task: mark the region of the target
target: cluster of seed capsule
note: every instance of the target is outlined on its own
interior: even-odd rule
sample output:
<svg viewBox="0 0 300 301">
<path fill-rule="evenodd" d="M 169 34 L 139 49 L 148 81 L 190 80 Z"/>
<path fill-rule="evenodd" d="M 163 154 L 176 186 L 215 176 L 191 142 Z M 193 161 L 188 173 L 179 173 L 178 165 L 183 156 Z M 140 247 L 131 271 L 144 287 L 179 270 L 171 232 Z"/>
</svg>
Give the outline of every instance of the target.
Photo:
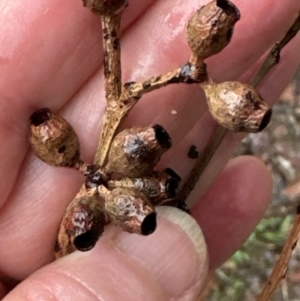
<svg viewBox="0 0 300 301">
<path fill-rule="evenodd" d="M 93 248 L 108 223 L 112 223 L 119 226 L 126 231 L 146 235 L 152 233 L 156 227 L 156 219 L 155 206 L 165 204 L 170 200 L 176 200 L 180 178 L 173 170 L 169 169 L 159 172 L 154 169 L 163 154 L 172 146 L 170 135 L 159 125 L 152 125 L 148 127 L 134 127 L 123 130 L 115 136 L 110 146 L 107 160 L 103 166 L 85 163 L 80 156 L 80 147 L 79 140 L 72 126 L 62 117 L 57 116 L 48 109 L 44 108 L 33 113 L 31 117 L 31 128 L 30 141 L 35 155 L 48 164 L 56 166 L 75 168 L 84 174 L 86 178 L 85 184 L 68 207 L 62 221 L 55 250 L 57 258 L 77 250 L 85 251 Z M 239 20 L 240 16 L 238 9 L 230 2 L 226 0 L 215 0 L 202 7 L 191 17 L 187 27 L 187 40 L 192 51 L 191 60 L 177 72 L 152 78 L 142 84 L 130 83 L 124 85 L 124 89 L 129 91 L 127 95 L 134 96 L 135 89 L 139 91 L 139 97 L 147 90 L 153 89 L 157 86 L 162 86 L 175 83 L 199 84 L 205 91 L 209 109 L 214 118 L 223 126 L 233 131 L 257 132 L 262 130 L 269 122 L 271 115 L 271 111 L 264 102 L 259 94 L 251 86 L 237 82 L 214 83 L 209 77 L 206 71 L 205 59 L 221 51 L 230 41 L 235 23 Z M 128 4 L 126 0 L 84 0 L 84 5 L 95 13 L 102 15 L 112 15 Z M 176 201 L 174 204 L 185 208 L 183 201 Z"/>
<path fill-rule="evenodd" d="M 49 165 L 76 168 L 86 176 L 85 186 L 69 206 L 64 217 L 63 226 L 60 231 L 60 244 L 64 243 L 83 251 L 92 248 L 102 233 L 106 224 L 112 222 L 129 232 L 147 235 L 153 232 L 156 227 L 156 214 L 153 206 L 162 204 L 167 200 L 175 197 L 178 189 L 180 178 L 174 171 L 168 168 L 161 172 L 153 171 L 163 153 L 171 147 L 171 139 L 167 132 L 159 125 L 155 125 L 147 127 L 135 127 L 126 129 L 120 132 L 114 139 L 109 152 L 107 163 L 103 168 L 95 164 L 88 164 L 82 161 L 80 155 L 80 144 L 76 133 L 70 124 L 63 118 L 54 114 L 48 109 L 44 108 L 33 113 L 31 117 L 31 131 L 30 140 L 34 154 Z"/>
</svg>

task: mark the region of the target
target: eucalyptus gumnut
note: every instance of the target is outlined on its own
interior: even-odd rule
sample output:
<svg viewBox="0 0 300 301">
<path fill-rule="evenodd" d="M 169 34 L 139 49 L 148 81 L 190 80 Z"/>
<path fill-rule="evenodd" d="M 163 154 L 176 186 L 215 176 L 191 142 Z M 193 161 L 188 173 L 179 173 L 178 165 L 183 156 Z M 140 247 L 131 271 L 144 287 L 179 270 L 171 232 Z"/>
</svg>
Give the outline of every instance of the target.
<svg viewBox="0 0 300 301">
<path fill-rule="evenodd" d="M 215 120 L 223 126 L 231 130 L 239 132 L 251 132 L 253 133 L 261 131 L 267 126 L 271 118 L 272 111 L 263 100 L 261 96 L 252 86 L 238 82 L 224 82 L 219 84 L 211 83 L 202 85 L 207 98 L 209 109 Z"/>
<path fill-rule="evenodd" d="M 108 188 L 113 189 L 118 187 L 129 188 L 133 188 L 137 189 L 141 192 L 150 200 L 152 205 L 157 205 L 166 200 L 167 199 L 175 198 L 178 192 L 179 183 L 181 179 L 172 169 L 168 168 L 161 173 L 156 171 L 152 176 L 148 177 L 133 178 L 125 177 L 119 180 L 112 180 L 107 182 Z"/>
<path fill-rule="evenodd" d="M 153 125 L 155 126 L 143 127 L 134 127 L 126 129 L 119 133 L 114 139 L 111 145 L 108 158 L 107 170 L 117 173 L 123 174 L 129 177 L 138 177 L 152 174 L 153 169 L 160 159 L 161 155 L 172 146 L 170 137 L 161 125 Z"/>
<path fill-rule="evenodd" d="M 116 188 L 110 191 L 103 187 L 100 187 L 99 195 L 105 199 L 105 211 L 109 218 L 114 224 L 120 226 L 124 230 L 130 233 L 135 233 L 144 235 L 148 235 L 154 232 L 156 228 L 156 213 L 153 207 L 149 202 L 145 195 L 137 189 L 133 188 L 126 188 L 120 187 Z"/>
<path fill-rule="evenodd" d="M 83 4 L 94 13 L 102 15 L 109 15 L 114 14 L 123 9 L 126 5 L 128 0 L 83 0 Z"/>
<path fill-rule="evenodd" d="M 43 108 L 33 113 L 30 118 L 30 141 L 33 152 L 38 158 L 50 165 L 57 166 L 73 167 L 80 159 L 80 144 L 76 133 L 70 124 L 63 118 L 54 114 L 48 108 Z"/>
<path fill-rule="evenodd" d="M 225 0 L 215 0 L 201 7 L 191 18 L 188 23 L 187 30 L 187 41 L 194 54 L 200 58 L 204 59 L 213 55 L 219 52 L 227 46 L 232 36 L 235 23 L 240 19 L 240 15 L 239 11 L 235 5 L 229 1 Z"/>
<path fill-rule="evenodd" d="M 93 248 L 103 232 L 106 224 L 106 216 L 103 207 L 95 196 L 82 195 L 78 194 L 68 206 L 64 215 L 58 235 L 58 239 L 56 243 L 55 250 L 57 259 L 76 250 L 87 251 Z"/>
</svg>

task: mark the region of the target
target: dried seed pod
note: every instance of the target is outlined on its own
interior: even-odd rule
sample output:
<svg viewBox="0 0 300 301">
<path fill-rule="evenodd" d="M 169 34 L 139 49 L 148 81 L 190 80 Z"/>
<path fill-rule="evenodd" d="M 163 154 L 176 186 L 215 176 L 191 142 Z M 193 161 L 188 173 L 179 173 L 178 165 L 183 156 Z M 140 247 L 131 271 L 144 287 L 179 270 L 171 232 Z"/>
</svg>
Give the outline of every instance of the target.
<svg viewBox="0 0 300 301">
<path fill-rule="evenodd" d="M 99 195 L 105 199 L 105 207 L 106 213 L 110 218 L 111 222 L 119 226 L 124 230 L 131 233 L 135 233 L 144 235 L 148 235 L 154 232 L 156 228 L 156 213 L 152 205 L 148 201 L 145 195 L 136 189 L 134 188 L 125 188 L 119 187 L 114 189 L 110 191 L 103 186 L 99 186 Z"/>
<path fill-rule="evenodd" d="M 263 100 L 261 96 L 252 86 L 238 82 L 224 82 L 219 84 L 203 84 L 202 86 L 206 94 L 210 111 L 217 122 L 228 129 L 240 132 L 258 132 L 263 130 L 268 124 L 271 118 L 272 111 Z"/>
<path fill-rule="evenodd" d="M 152 174 L 153 168 L 158 162 L 162 154 L 172 146 L 170 137 L 166 131 L 159 125 L 152 126 L 143 128 L 137 127 L 126 129 L 119 133 L 114 139 L 111 145 L 109 153 L 107 169 L 116 173 L 121 173 L 130 177 L 138 177 Z"/>
<path fill-rule="evenodd" d="M 110 15 L 116 13 L 124 8 L 127 4 L 128 0 L 83 0 L 83 4 L 94 13 L 96 13 L 102 15 Z"/>
<path fill-rule="evenodd" d="M 59 166 L 64 166 L 73 167 L 75 164 L 80 162 L 80 144 L 76 133 L 69 123 L 63 118 L 54 114 L 48 108 L 43 108 L 33 113 L 30 118 L 30 141 L 33 151 L 38 158 L 50 165 Z"/>
<path fill-rule="evenodd" d="M 129 188 L 133 188 L 137 189 L 145 195 L 152 205 L 158 205 L 163 201 L 167 199 L 173 198 L 177 195 L 179 183 L 181 179 L 174 171 L 170 169 L 166 169 L 163 173 L 155 173 L 152 177 L 134 178 L 125 177 L 120 180 L 111 180 L 106 183 L 111 190 L 117 187 Z"/>
<path fill-rule="evenodd" d="M 192 17 L 188 22 L 187 31 L 187 41 L 194 54 L 203 59 L 211 56 L 219 52 L 229 44 L 232 35 L 235 23 L 240 19 L 240 15 L 239 11 L 235 5 L 229 1 L 225 0 L 215 0 L 201 7 Z"/>
<path fill-rule="evenodd" d="M 87 251 L 93 248 L 101 235 L 103 233 L 106 222 L 105 214 L 102 206 L 95 196 L 86 196 L 79 193 L 73 201 L 71 202 L 66 211 L 62 221 L 58 236 L 58 240 L 55 247 L 56 259 L 71 253 L 76 250 Z"/>
</svg>

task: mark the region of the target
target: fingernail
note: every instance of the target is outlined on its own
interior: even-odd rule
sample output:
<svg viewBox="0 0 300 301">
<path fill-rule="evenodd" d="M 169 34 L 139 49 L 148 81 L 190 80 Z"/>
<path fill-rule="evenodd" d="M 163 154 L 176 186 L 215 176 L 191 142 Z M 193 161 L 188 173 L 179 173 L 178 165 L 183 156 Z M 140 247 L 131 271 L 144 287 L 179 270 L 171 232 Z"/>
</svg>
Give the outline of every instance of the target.
<svg viewBox="0 0 300 301">
<path fill-rule="evenodd" d="M 143 237 L 122 232 L 117 238 L 115 242 L 118 249 L 129 256 L 147 271 L 152 278 L 161 288 L 169 298 L 168 300 L 193 300 L 199 293 L 207 275 L 208 267 L 208 256 L 206 244 L 201 230 L 198 224 L 191 216 L 176 208 L 170 207 L 156 207 L 158 217 L 157 224 L 158 226 L 155 232 L 149 236 Z"/>
</svg>

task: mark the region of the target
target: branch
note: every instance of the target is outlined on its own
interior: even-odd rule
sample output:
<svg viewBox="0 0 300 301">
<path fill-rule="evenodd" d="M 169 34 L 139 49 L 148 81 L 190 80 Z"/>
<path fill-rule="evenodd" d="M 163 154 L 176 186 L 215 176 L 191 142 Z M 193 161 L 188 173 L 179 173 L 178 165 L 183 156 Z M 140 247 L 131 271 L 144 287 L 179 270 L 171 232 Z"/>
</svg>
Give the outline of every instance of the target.
<svg viewBox="0 0 300 301">
<path fill-rule="evenodd" d="M 293 227 L 282 251 L 279 259 L 270 277 L 268 282 L 265 286 L 261 294 L 258 296 L 257 301 L 265 301 L 270 300 L 276 289 L 281 281 L 285 278 L 288 266 L 292 253 L 296 246 L 300 236 L 300 205 L 297 208 L 297 215 Z"/>
<path fill-rule="evenodd" d="M 257 301 L 265 301 L 270 300 L 281 280 L 285 278 L 286 273 L 288 265 L 292 252 L 295 247 L 300 236 L 300 205 L 297 208 L 297 216 L 292 229 L 290 235 L 288 239 L 277 263 L 276 264 L 268 282 L 265 286 L 262 292 L 258 297 Z M 254 77 L 252 81 L 254 83 L 259 84 L 264 76 L 268 73 L 273 66 L 279 63 L 280 55 L 281 50 L 288 44 L 293 37 L 295 37 L 297 33 L 300 29 L 300 10 L 298 16 L 296 20 L 281 41 L 277 43 L 271 50 L 264 63 L 260 69 Z"/>
<path fill-rule="evenodd" d="M 102 167 L 104 163 L 112 140 L 115 132 L 111 129 L 115 121 L 115 117 L 118 113 L 118 107 L 117 103 L 121 92 L 121 87 L 122 83 L 121 78 L 121 62 L 120 39 L 120 29 L 122 10 L 120 13 L 109 15 L 101 15 L 103 37 L 104 59 L 105 89 L 106 93 L 107 107 L 104 115 L 103 124 L 103 129 L 96 153 L 94 161 Z"/>
<path fill-rule="evenodd" d="M 280 59 L 280 55 L 283 48 L 295 37 L 297 33 L 300 29 L 300 11 L 297 18 L 286 34 L 281 41 L 276 43 L 271 50 L 268 55 L 260 69 L 258 71 L 250 82 L 251 85 L 256 86 L 258 85 L 267 74 L 275 65 L 279 63 Z"/>
<path fill-rule="evenodd" d="M 104 164 L 112 141 L 123 120 L 138 101 L 144 94 L 172 84 L 183 83 L 191 84 L 195 83 L 199 83 L 207 80 L 206 66 L 203 61 L 193 55 L 192 56 L 188 63 L 182 67 L 160 75 L 151 77 L 151 78 L 141 83 L 131 82 L 125 84 L 122 91 L 121 95 L 111 92 L 114 87 L 114 84 L 120 83 L 121 81 L 114 82 L 116 76 L 112 75 L 111 72 L 107 72 L 107 68 L 105 68 L 106 86 L 108 105 L 104 117 L 104 126 L 96 154 L 95 162 L 101 166 Z M 110 62 L 110 56 L 107 55 L 104 62 Z M 110 45 L 109 40 L 108 36 L 106 43 Z M 114 69 L 118 72 L 117 68 Z"/>
</svg>

